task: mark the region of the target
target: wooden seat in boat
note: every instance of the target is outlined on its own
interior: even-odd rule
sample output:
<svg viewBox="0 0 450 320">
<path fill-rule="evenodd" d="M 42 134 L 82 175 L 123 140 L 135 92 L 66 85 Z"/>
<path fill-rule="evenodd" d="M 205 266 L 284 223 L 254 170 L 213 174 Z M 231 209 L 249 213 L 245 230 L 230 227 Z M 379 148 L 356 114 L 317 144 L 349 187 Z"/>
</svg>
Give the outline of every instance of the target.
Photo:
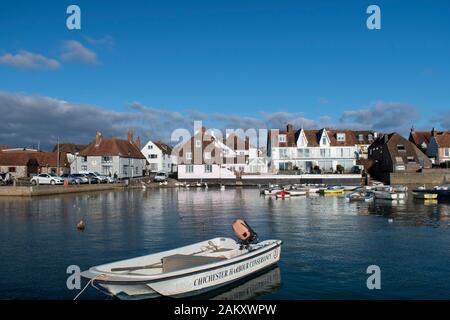
<svg viewBox="0 0 450 320">
<path fill-rule="evenodd" d="M 162 258 L 162 264 L 164 273 L 190 268 L 207 264 L 216 262 L 221 261 L 227 259 L 224 257 L 220 257 L 198 256 L 178 254 L 173 255 Z"/>
</svg>

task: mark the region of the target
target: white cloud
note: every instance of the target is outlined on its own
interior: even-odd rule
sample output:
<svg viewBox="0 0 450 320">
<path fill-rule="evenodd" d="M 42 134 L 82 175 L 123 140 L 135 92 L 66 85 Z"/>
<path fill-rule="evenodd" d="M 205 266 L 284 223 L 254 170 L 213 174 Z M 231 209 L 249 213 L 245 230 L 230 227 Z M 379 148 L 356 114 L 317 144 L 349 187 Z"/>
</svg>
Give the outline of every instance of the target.
<svg viewBox="0 0 450 320">
<path fill-rule="evenodd" d="M 96 53 L 92 50 L 87 48 L 79 42 L 74 40 L 68 40 L 63 42 L 61 57 L 62 60 L 68 62 L 78 62 L 88 64 L 93 64 L 97 63 L 97 57 Z"/>
<path fill-rule="evenodd" d="M 22 50 L 15 54 L 6 53 L 0 57 L 0 64 L 3 64 L 15 67 L 20 69 L 35 70 L 55 70 L 59 68 L 60 64 L 57 60 L 46 57 L 42 55 Z"/>
<path fill-rule="evenodd" d="M 408 105 L 392 103 L 378 103 L 368 108 L 343 112 L 340 122 L 326 116 L 315 119 L 306 118 L 302 113 L 283 112 L 261 113 L 246 117 L 220 113 L 208 113 L 189 110 L 181 112 L 168 110 L 164 108 L 149 107 L 137 102 L 132 102 L 122 110 L 116 111 L 96 106 L 69 102 L 49 97 L 14 94 L 0 91 L 0 114 L 2 114 L 2 124 L 0 128 L 0 143 L 18 147 L 31 145 L 36 146 L 39 141 L 46 148 L 50 148 L 59 137 L 62 142 L 89 143 L 94 139 L 95 131 L 99 130 L 106 136 L 126 137 L 126 130 L 130 127 L 135 129 L 136 135 L 140 135 L 142 141 L 149 139 L 160 139 L 170 143 L 170 137 L 173 130 L 181 128 L 193 131 L 193 120 L 202 120 L 205 127 L 214 127 L 218 129 L 261 129 L 265 128 L 284 129 L 287 123 L 293 124 L 295 128 L 316 129 L 326 127 L 356 129 L 373 129 L 381 131 L 394 131 L 405 133 L 411 124 L 411 119 L 417 115 L 416 109 Z M 448 121 L 441 120 L 441 126 L 449 126 Z"/>
<path fill-rule="evenodd" d="M 84 37 L 87 42 L 93 45 L 98 45 L 103 46 L 112 47 L 115 45 L 115 41 L 113 37 L 109 35 L 106 35 L 106 36 L 99 38 L 95 38 L 87 36 Z"/>
<path fill-rule="evenodd" d="M 417 107 L 407 104 L 395 102 L 386 102 L 380 101 L 368 107 L 356 110 L 344 111 L 340 119 L 341 125 L 349 125 L 360 128 L 374 129 L 385 132 L 391 132 L 396 131 L 404 134 L 418 116 Z"/>
</svg>

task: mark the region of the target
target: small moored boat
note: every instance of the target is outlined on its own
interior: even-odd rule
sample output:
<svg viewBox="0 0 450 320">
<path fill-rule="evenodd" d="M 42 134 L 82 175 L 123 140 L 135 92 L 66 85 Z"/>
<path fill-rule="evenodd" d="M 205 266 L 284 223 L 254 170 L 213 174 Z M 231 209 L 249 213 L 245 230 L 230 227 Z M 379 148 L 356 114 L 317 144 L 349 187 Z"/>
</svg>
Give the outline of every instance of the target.
<svg viewBox="0 0 450 320">
<path fill-rule="evenodd" d="M 319 192 L 325 195 L 340 194 L 344 193 L 344 188 L 339 186 L 332 186 L 334 187 L 323 188 L 319 190 Z"/>
<path fill-rule="evenodd" d="M 393 200 L 398 200 L 398 193 L 394 192 L 392 188 L 393 187 L 387 186 L 377 187 L 373 192 L 374 194 L 376 199 Z"/>
<path fill-rule="evenodd" d="M 438 198 L 438 194 L 433 193 L 429 193 L 413 192 L 413 196 L 415 199 L 419 199 L 430 200 L 436 199 Z"/>
<path fill-rule="evenodd" d="M 102 289 L 120 299 L 134 300 L 161 297 L 188 297 L 208 292 L 232 283 L 276 264 L 280 258 L 282 240 L 267 240 L 258 242 L 256 233 L 242 220 L 238 220 L 233 223 L 233 228 L 240 241 L 229 238 L 216 238 L 171 250 L 130 259 L 114 262 L 93 267 L 81 273 L 82 277 L 89 279 L 89 283 L 99 289 L 96 285 L 100 286 Z"/>
<path fill-rule="evenodd" d="M 280 198 L 284 199 L 285 198 L 289 198 L 291 196 L 290 192 L 286 191 L 282 190 L 284 191 L 281 191 L 277 192 L 275 196 L 277 197 L 275 198 Z"/>
</svg>

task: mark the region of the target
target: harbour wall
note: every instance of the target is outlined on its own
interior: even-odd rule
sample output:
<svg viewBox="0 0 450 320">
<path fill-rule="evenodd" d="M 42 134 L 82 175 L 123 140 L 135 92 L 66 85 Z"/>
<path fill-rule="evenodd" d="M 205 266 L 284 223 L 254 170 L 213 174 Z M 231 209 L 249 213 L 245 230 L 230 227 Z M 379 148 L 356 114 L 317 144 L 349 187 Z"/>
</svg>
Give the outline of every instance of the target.
<svg viewBox="0 0 450 320">
<path fill-rule="evenodd" d="M 446 183 L 450 183 L 450 170 L 441 170 L 435 169 L 437 170 L 431 171 L 424 170 L 423 172 L 403 173 L 389 173 L 389 183 L 392 185 L 427 185 L 431 186 L 440 185 Z"/>
<path fill-rule="evenodd" d="M 95 185 L 80 185 L 58 186 L 8 186 L 0 187 L 0 196 L 19 196 L 23 197 L 36 196 L 42 196 L 64 194 L 70 193 L 87 192 L 104 191 L 108 190 L 121 189 L 125 188 L 125 185 L 117 184 L 97 184 Z"/>
<path fill-rule="evenodd" d="M 332 174 L 328 175 L 324 174 L 320 175 L 309 174 L 301 175 L 275 175 L 264 174 L 260 175 L 244 175 L 239 179 L 202 179 L 202 182 L 205 182 L 211 185 L 222 184 L 232 186 L 253 186 L 271 184 L 318 184 L 335 185 L 350 186 L 361 185 L 362 178 L 360 174 Z M 199 182 L 199 179 L 180 179 L 180 182 L 187 182 L 192 183 Z"/>
</svg>

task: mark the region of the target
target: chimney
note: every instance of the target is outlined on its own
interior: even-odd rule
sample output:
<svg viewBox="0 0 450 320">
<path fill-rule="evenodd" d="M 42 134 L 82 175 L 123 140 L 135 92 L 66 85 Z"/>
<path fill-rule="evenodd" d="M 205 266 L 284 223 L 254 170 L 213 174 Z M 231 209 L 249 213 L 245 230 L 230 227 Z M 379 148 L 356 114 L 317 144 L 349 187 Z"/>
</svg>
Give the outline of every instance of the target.
<svg viewBox="0 0 450 320">
<path fill-rule="evenodd" d="M 293 130 L 293 125 L 292 124 L 288 124 L 287 127 L 287 132 L 291 133 L 295 130 Z"/>
<path fill-rule="evenodd" d="M 96 146 L 99 146 L 102 140 L 102 136 L 101 132 L 97 131 L 96 134 Z"/>
<path fill-rule="evenodd" d="M 140 137 L 138 136 L 135 142 L 135 146 L 136 145 L 139 150 L 140 148 L 140 143 L 141 145 Z"/>
<path fill-rule="evenodd" d="M 437 134 L 437 132 L 435 128 L 433 126 L 431 133 L 431 135 L 435 137 Z"/>
<path fill-rule="evenodd" d="M 128 142 L 133 143 L 133 130 L 130 128 L 128 131 Z"/>
</svg>

